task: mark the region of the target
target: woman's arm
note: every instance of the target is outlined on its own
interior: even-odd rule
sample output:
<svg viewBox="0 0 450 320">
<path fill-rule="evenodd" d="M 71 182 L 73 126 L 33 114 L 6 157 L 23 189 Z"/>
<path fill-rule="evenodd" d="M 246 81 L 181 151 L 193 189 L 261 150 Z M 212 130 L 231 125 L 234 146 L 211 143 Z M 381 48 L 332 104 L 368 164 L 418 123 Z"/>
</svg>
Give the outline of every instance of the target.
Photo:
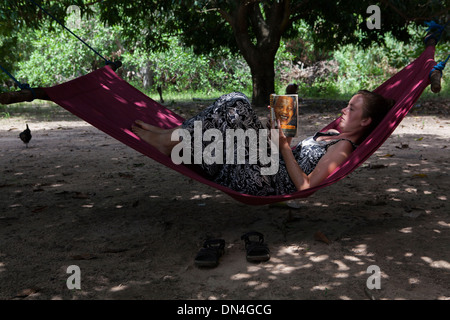
<svg viewBox="0 0 450 320">
<path fill-rule="evenodd" d="M 346 160 L 353 150 L 352 146 L 347 140 L 340 141 L 329 147 L 325 155 L 320 160 L 313 171 L 308 175 L 306 175 L 298 164 L 293 154 L 288 140 L 281 129 L 279 133 L 280 138 L 279 143 L 279 148 L 285 162 L 288 173 L 295 186 L 299 191 L 319 185 L 324 180 L 341 164 Z"/>
</svg>

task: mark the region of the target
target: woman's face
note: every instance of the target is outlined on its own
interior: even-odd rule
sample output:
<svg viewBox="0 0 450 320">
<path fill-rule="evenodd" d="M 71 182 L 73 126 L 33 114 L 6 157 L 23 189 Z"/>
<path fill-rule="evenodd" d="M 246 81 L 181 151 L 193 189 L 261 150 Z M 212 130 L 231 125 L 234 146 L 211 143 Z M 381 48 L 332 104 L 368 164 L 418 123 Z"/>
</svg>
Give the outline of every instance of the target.
<svg viewBox="0 0 450 320">
<path fill-rule="evenodd" d="M 364 111 L 363 107 L 364 103 L 363 95 L 358 94 L 353 96 L 346 107 L 341 110 L 342 114 L 341 119 L 339 125 L 341 132 L 350 132 L 354 131 L 359 130 L 363 127 L 367 126 L 370 122 L 371 119 L 363 115 Z"/>
<path fill-rule="evenodd" d="M 289 97 L 278 97 L 278 98 L 274 107 L 275 115 L 276 113 L 276 118 L 280 120 L 281 125 L 287 125 L 290 121 L 294 114 L 294 105 L 293 100 Z"/>
</svg>

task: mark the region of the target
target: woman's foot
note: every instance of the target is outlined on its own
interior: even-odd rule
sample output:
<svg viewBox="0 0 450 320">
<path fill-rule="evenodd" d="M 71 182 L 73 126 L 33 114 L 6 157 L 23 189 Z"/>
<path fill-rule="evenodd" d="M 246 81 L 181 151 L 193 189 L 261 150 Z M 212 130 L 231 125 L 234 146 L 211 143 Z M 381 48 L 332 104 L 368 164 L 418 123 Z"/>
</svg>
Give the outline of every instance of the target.
<svg viewBox="0 0 450 320">
<path fill-rule="evenodd" d="M 137 120 L 136 119 L 135 124 L 146 130 L 156 133 L 166 134 L 170 134 L 176 129 L 180 127 L 177 127 L 169 129 L 164 129 L 150 124 L 146 123 L 141 120 Z"/>
<path fill-rule="evenodd" d="M 159 132 L 158 133 L 163 131 L 166 130 L 153 125 L 151 125 L 140 120 L 136 120 L 135 123 L 135 125 L 137 125 L 143 129 L 148 131 L 157 132 Z"/>
<path fill-rule="evenodd" d="M 171 140 L 171 135 L 167 134 L 169 130 L 162 129 L 145 123 L 139 120 L 135 123 L 139 125 L 132 125 L 132 131 L 139 137 L 146 142 L 153 146 L 165 155 L 170 156 L 173 146 L 179 142 Z M 154 128 L 159 128 L 158 132 L 150 131 Z"/>
</svg>

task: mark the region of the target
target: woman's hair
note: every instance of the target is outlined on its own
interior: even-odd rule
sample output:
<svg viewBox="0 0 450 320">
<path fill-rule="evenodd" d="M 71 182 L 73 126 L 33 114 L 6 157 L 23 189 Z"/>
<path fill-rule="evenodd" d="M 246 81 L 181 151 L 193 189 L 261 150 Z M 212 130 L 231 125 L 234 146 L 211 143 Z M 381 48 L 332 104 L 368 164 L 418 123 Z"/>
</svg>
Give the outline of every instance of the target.
<svg viewBox="0 0 450 320">
<path fill-rule="evenodd" d="M 379 94 L 366 90 L 361 90 L 356 93 L 363 96 L 364 103 L 363 106 L 363 117 L 371 117 L 372 121 L 369 129 L 372 130 L 382 121 L 385 116 L 394 105 L 395 101 L 391 99 L 386 98 Z"/>
</svg>

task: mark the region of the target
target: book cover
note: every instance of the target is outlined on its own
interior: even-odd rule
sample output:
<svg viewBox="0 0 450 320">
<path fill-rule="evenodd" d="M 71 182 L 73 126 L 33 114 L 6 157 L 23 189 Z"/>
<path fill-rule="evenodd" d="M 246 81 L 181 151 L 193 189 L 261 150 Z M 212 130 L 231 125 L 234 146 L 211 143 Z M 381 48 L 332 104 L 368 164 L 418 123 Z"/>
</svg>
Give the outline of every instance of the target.
<svg viewBox="0 0 450 320">
<path fill-rule="evenodd" d="M 278 128 L 277 122 L 278 118 L 280 121 L 281 127 L 286 137 L 296 137 L 298 133 L 298 128 L 299 120 L 298 113 L 299 109 L 298 104 L 298 95 L 294 94 L 284 95 L 270 94 L 270 101 L 271 119 L 272 123 L 275 123 L 275 127 Z"/>
</svg>

